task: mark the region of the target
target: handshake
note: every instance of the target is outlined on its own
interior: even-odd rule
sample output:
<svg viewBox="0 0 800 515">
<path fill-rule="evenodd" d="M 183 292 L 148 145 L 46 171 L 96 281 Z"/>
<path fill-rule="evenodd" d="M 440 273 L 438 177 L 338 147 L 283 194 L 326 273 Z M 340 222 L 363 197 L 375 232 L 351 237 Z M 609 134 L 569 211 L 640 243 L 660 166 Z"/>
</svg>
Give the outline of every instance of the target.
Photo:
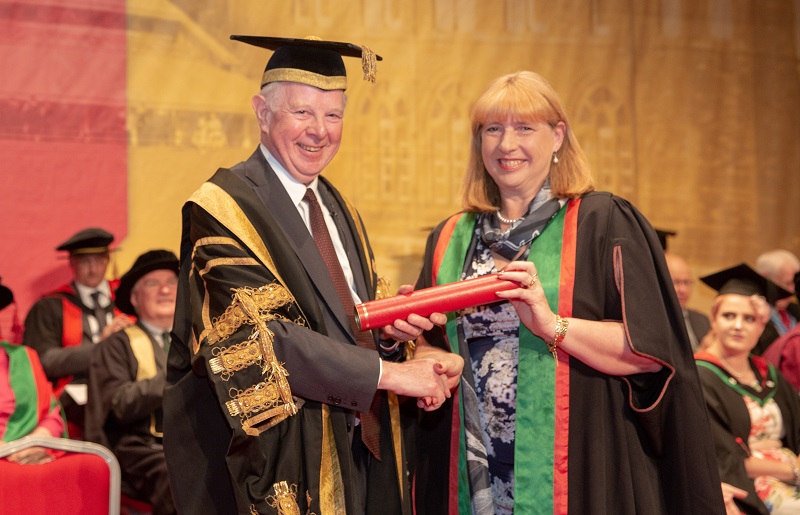
<svg viewBox="0 0 800 515">
<path fill-rule="evenodd" d="M 396 394 L 411 397 L 416 397 L 418 407 L 427 411 L 432 411 L 439 408 L 452 394 L 459 382 L 463 368 L 464 362 L 462 356 L 425 344 L 418 343 L 414 358 L 401 363 L 383 361 L 383 371 L 378 388 L 392 391 Z"/>
<path fill-rule="evenodd" d="M 400 312 L 393 309 L 384 312 L 381 317 L 372 318 L 373 325 L 368 328 L 381 327 L 382 338 L 400 341 L 416 340 L 416 349 L 413 359 L 399 363 L 384 361 L 378 388 L 391 391 L 398 395 L 417 398 L 417 406 L 427 411 L 438 409 L 452 394 L 460 380 L 464 364 L 463 358 L 457 354 L 430 345 L 426 342 L 422 333 L 446 322 L 448 318 L 434 305 L 429 304 L 423 308 L 419 305 L 402 307 Z M 411 296 L 415 301 L 424 290 L 413 292 L 413 286 L 405 285 L 400 288 L 396 297 L 371 302 L 376 303 L 395 300 L 402 304 Z M 360 321 L 362 331 L 368 329 L 364 325 L 366 319 Z M 356 309 L 362 308 L 368 303 L 359 305 Z"/>
</svg>

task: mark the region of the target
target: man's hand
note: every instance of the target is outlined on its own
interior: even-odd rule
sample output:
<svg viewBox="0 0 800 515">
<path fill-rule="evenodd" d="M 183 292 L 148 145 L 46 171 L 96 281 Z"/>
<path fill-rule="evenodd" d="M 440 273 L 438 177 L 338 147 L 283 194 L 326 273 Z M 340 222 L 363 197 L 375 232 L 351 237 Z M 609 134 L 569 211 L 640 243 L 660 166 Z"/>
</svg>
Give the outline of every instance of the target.
<svg viewBox="0 0 800 515">
<path fill-rule="evenodd" d="M 399 341 L 405 341 L 414 340 L 420 336 L 423 332 L 431 329 L 436 325 L 442 325 L 447 322 L 447 318 L 445 314 L 441 313 L 433 313 L 428 318 L 415 314 L 409 315 L 406 320 L 399 319 L 394 321 L 393 325 L 388 325 L 382 328 L 380 336 L 383 340 L 393 339 Z M 414 289 L 412 285 L 402 285 L 398 290 L 397 294 L 402 294 L 411 293 Z"/>
<path fill-rule="evenodd" d="M 428 411 L 438 409 L 451 394 L 446 384 L 445 366 L 433 360 L 423 359 L 415 359 L 410 361 L 399 363 L 383 361 L 383 372 L 377 388 L 391 391 L 398 395 L 418 398 L 418 406 Z"/>
<path fill-rule="evenodd" d="M 101 339 L 105 339 L 112 334 L 118 331 L 126 328 L 134 324 L 134 319 L 124 314 L 119 314 L 114 317 L 111 323 L 105 326 L 102 331 L 101 335 Z"/>
<path fill-rule="evenodd" d="M 464 361 L 460 355 L 430 345 L 421 337 L 417 342 L 414 359 L 426 359 L 436 361 L 441 367 L 437 369 L 443 377 L 448 388 L 452 392 L 458 385 L 463 371 Z"/>
</svg>

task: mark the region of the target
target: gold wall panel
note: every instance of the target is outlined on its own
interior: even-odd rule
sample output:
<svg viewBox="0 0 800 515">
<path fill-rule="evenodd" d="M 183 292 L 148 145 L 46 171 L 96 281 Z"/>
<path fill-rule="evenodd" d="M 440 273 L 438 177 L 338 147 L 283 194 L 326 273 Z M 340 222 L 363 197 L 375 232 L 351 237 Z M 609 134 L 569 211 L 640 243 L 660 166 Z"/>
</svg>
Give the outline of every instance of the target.
<svg viewBox="0 0 800 515">
<path fill-rule="evenodd" d="M 800 85 L 798 67 L 797 2 L 773 0 L 569 0 L 551 3 L 532 0 L 236 0 L 129 0 L 129 107 L 131 227 L 120 258 L 123 271 L 141 251 L 155 247 L 178 248 L 181 202 L 217 168 L 245 159 L 257 145 L 257 129 L 249 104 L 270 53 L 227 40 L 231 33 L 302 37 L 309 35 L 366 45 L 382 55 L 375 86 L 361 81 L 358 63 L 349 61 L 349 97 L 342 148 L 326 173 L 362 211 L 381 270 L 397 286 L 415 280 L 428 229 L 459 208 L 459 192 L 469 144 L 468 110 L 471 102 L 494 77 L 522 69 L 535 70 L 550 80 L 564 99 L 575 132 L 586 149 L 599 186 L 629 199 L 657 226 L 679 231 L 670 249 L 686 256 L 699 275 L 740 261 L 751 261 L 763 250 L 780 246 L 800 254 Z M 711 292 L 699 286 L 692 304 L 706 312 Z"/>
</svg>

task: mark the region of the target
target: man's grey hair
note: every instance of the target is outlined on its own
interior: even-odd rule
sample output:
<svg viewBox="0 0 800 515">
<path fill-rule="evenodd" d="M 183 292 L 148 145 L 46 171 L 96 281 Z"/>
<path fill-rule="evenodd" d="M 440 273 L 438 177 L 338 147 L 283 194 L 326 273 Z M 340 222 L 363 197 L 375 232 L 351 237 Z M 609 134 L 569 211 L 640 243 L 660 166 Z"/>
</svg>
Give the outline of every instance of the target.
<svg viewBox="0 0 800 515">
<path fill-rule="evenodd" d="M 774 249 L 761 254 L 757 258 L 755 263 L 756 271 L 763 276 L 774 281 L 780 273 L 780 269 L 787 264 L 791 265 L 795 270 L 795 272 L 800 271 L 800 259 L 790 251 L 782 249 Z"/>
</svg>

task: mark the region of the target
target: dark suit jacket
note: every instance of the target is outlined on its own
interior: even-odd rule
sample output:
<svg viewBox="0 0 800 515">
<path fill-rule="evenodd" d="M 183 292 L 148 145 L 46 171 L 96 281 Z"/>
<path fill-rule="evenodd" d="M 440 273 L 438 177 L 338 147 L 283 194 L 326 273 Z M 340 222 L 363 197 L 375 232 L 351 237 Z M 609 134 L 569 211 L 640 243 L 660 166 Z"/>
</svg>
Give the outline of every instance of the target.
<svg viewBox="0 0 800 515">
<path fill-rule="evenodd" d="M 180 511 L 188 513 L 247 513 L 251 505 L 261 512 L 272 513 L 269 499 L 276 496 L 275 482 L 285 481 L 296 489 L 298 508 L 305 514 L 309 495 L 311 511 L 320 512 L 320 463 L 325 463 L 326 444 L 334 443 L 347 513 L 360 511 L 363 500 L 354 498 L 356 474 L 350 449 L 356 411 L 367 411 L 375 394 L 380 368 L 378 353 L 357 347 L 348 319 L 312 237 L 275 173 L 271 170 L 259 149 L 248 160 L 228 170 L 222 169 L 191 198 L 184 208 L 184 228 L 181 249 L 181 276 L 168 381 L 177 383 L 165 392 L 165 446 L 174 496 Z M 282 286 L 291 293 L 291 301 L 262 311 L 270 317 L 267 325 L 276 362 L 284 366 L 298 412 L 269 428 L 247 425 L 257 418 L 230 412 L 234 396 L 270 379 L 263 369 L 275 363 L 250 363 L 226 377 L 213 370 L 212 363 L 218 352 L 249 343 L 254 328 L 245 322 L 219 341 L 208 337 L 231 304 L 231 288 Z M 374 298 L 376 281 L 370 249 L 360 220 L 352 215 L 337 191 L 321 177 L 319 194 L 334 215 L 350 260 L 360 298 L 365 301 Z M 372 462 L 368 481 L 377 483 L 369 491 L 381 492 L 381 499 L 366 500 L 368 512 L 401 513 L 400 491 L 391 446 L 392 438 L 388 410 L 384 410 L 381 444 L 382 462 Z M 325 430 L 324 417 L 329 417 L 330 429 Z M 371 501 L 381 508 L 368 509 Z M 385 391 L 377 394 L 385 401 Z"/>
<path fill-rule="evenodd" d="M 688 322 L 691 326 L 691 330 L 693 331 L 699 345 L 704 337 L 710 330 L 710 322 L 707 316 L 697 311 L 688 308 Z"/>
</svg>

